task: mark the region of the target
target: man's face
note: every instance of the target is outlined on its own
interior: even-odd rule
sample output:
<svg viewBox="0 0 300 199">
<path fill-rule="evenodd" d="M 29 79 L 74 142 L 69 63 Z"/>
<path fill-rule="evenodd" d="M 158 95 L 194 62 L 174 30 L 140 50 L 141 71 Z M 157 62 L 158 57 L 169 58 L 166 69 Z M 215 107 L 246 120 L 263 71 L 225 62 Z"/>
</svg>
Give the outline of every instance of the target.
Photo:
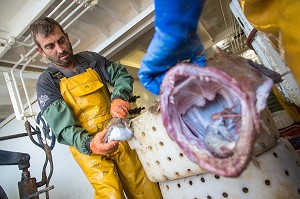
<svg viewBox="0 0 300 199">
<path fill-rule="evenodd" d="M 71 45 L 67 34 L 65 34 L 56 26 L 52 34 L 48 35 L 48 37 L 45 37 L 40 35 L 36 35 L 36 39 L 39 43 L 41 47 L 36 50 L 46 58 L 48 58 L 51 62 L 57 66 L 63 67 L 64 68 L 68 68 L 72 65 L 74 60 L 72 47 Z"/>
</svg>

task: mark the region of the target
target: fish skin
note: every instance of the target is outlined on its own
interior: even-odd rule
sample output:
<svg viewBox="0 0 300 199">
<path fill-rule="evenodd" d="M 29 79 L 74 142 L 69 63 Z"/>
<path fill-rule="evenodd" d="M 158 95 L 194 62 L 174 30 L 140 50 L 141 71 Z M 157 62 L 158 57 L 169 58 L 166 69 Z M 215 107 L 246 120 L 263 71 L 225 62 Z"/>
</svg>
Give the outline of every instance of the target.
<svg viewBox="0 0 300 199">
<path fill-rule="evenodd" d="M 106 134 L 102 140 L 102 142 L 106 143 L 112 141 L 119 141 L 123 140 L 123 141 L 131 139 L 133 137 L 133 133 L 130 127 L 130 120 L 126 118 L 114 118 L 108 123 Z"/>
<path fill-rule="evenodd" d="M 163 123 L 170 138 L 177 143 L 189 159 L 199 165 L 203 169 L 221 176 L 236 177 L 240 175 L 247 166 L 252 156 L 253 146 L 259 132 L 261 123 L 260 114 L 261 109 L 266 106 L 266 99 L 274 84 L 272 80 L 250 65 L 246 59 L 240 57 L 219 53 L 217 58 L 208 61 L 206 67 L 201 67 L 192 63 L 179 63 L 168 71 L 161 85 L 160 102 L 160 107 Z M 194 105 L 193 99 L 186 99 L 201 96 L 209 96 L 211 91 L 204 87 L 198 89 L 197 84 L 203 84 L 209 86 L 212 81 L 234 94 L 234 98 L 240 102 L 241 120 L 237 134 L 238 138 L 232 149 L 232 145 L 217 146 L 218 138 L 216 138 L 215 143 L 208 146 L 212 146 L 217 147 L 210 151 L 207 148 L 207 143 L 205 144 L 204 140 L 191 135 L 185 126 L 184 122 L 180 117 Z M 195 81 L 180 89 L 176 89 L 176 81 L 179 81 L 181 85 L 183 80 L 192 76 L 196 76 Z M 213 151 L 219 147 L 220 151 L 221 157 Z M 210 80 L 211 82 L 199 81 L 202 80 Z M 214 136 L 208 135 L 208 138 L 214 138 Z M 190 102 L 184 104 L 183 101 Z"/>
<path fill-rule="evenodd" d="M 254 62 L 251 60 L 247 60 L 249 64 L 258 70 L 265 75 L 272 79 L 274 83 L 275 84 L 279 83 L 283 81 L 282 77 L 283 76 L 278 73 L 272 70 L 271 70 L 264 66 L 258 63 Z"/>
</svg>

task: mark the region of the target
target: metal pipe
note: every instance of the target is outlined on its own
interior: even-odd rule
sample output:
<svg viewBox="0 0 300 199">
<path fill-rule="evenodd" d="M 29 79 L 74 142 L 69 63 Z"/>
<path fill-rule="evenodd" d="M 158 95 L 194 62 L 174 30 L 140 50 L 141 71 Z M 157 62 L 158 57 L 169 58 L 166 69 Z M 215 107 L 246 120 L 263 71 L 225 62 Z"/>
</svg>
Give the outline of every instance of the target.
<svg viewBox="0 0 300 199">
<path fill-rule="evenodd" d="M 76 39 L 78 40 L 76 42 L 73 46 L 72 44 L 73 48 L 76 48 L 81 42 L 80 38 L 78 37 L 73 36 L 75 35 L 68 34 L 71 36 L 75 38 Z"/>
<path fill-rule="evenodd" d="M 228 37 L 230 37 L 231 34 L 229 28 L 228 30 L 228 25 L 226 20 L 224 10 L 222 5 L 221 0 L 219 0 L 219 2 L 221 10 L 223 17 L 223 18 L 227 32 L 228 32 Z M 233 49 L 233 44 L 231 40 L 231 38 L 229 38 L 229 40 L 231 46 Z"/>
<path fill-rule="evenodd" d="M 40 65 L 38 65 L 31 64 L 27 66 L 40 69 L 44 69 L 44 70 L 48 68 Z M 18 62 L 10 61 L 12 60 L 1 59 L 1 61 L 2 61 L 9 64 L 13 64 L 13 65 L 17 63 Z M 11 69 L 9 68 L 7 67 L 7 69 Z M 17 68 L 16 70 L 18 70 Z"/>
<path fill-rule="evenodd" d="M 26 59 L 35 49 L 34 47 L 24 56 L 12 67 L 11 72 L 12 77 L 14 85 L 14 90 L 16 91 L 18 100 L 22 111 L 23 114 L 24 110 L 24 109 L 20 94 L 17 84 L 14 74 L 14 71 L 16 67 L 20 65 L 20 63 Z M 31 111 L 33 110 L 32 109 L 28 95 L 28 93 L 23 79 L 21 78 L 22 83 L 26 98 Z M 75 2 L 74 0 L 70 5 L 61 12 L 55 19 L 59 18 L 62 14 L 72 6 Z M 21 72 L 23 72 L 31 60 L 28 60 L 22 68 Z M 75 13 L 74 10 L 63 20 L 65 21 L 73 14 Z M 77 6 L 76 11 L 81 7 L 82 7 L 82 4 L 81 4 Z M 38 54 L 37 52 L 31 59 L 34 59 Z M 19 110 L 17 112 L 18 113 L 22 112 Z M 22 75 L 20 72 L 20 76 L 22 77 Z M 53 14 L 53 12 L 49 13 L 52 14 Z M 77 16 L 76 20 L 78 18 Z M 74 21 L 73 19 L 72 22 Z M 34 112 L 30 112 L 32 113 Z"/>
<path fill-rule="evenodd" d="M 27 54 L 26 52 L 26 55 L 21 57 L 21 59 L 13 66 L 11 70 L 11 74 L 13 81 L 14 89 L 16 92 L 17 96 L 20 106 L 20 107 L 22 110 L 23 113 L 24 109 L 20 94 L 17 84 L 14 74 L 14 71 L 17 66 L 21 64 L 20 63 L 28 57 L 35 49 L 36 48 L 32 48 Z"/>
<path fill-rule="evenodd" d="M 242 36 L 243 31 L 238 22 L 237 24 L 239 27 L 239 33 L 240 37 L 239 38 L 241 50 L 244 48 L 244 47 L 243 43 L 244 45 L 243 41 Z"/>
<path fill-rule="evenodd" d="M 49 13 L 48 17 L 51 17 L 54 13 L 55 12 L 61 7 L 66 0 L 62 0 L 55 8 L 56 9 L 54 9 Z M 63 12 L 66 10 L 61 11 Z M 74 2 L 74 1 L 73 0 L 73 2 Z"/>
<path fill-rule="evenodd" d="M 3 141 L 13 139 L 24 137 L 28 136 L 28 134 L 26 133 L 19 133 L 21 134 L 17 134 L 6 136 L 4 136 L 0 137 L 0 141 Z M 34 132 L 33 131 L 32 135 L 36 135 L 38 133 Z"/>
<path fill-rule="evenodd" d="M 233 39 L 234 49 L 234 53 L 238 51 L 237 46 L 237 45 L 236 41 L 234 37 L 235 33 L 235 27 L 233 19 L 231 15 L 230 14 L 229 12 L 231 22 L 232 26 L 232 31 Z"/>
<path fill-rule="evenodd" d="M 239 42 L 240 50 L 244 49 L 243 48 L 242 36 L 242 32 L 243 32 L 239 24 L 235 18 L 236 23 L 238 27 L 239 38 Z"/>
<path fill-rule="evenodd" d="M 38 191 L 38 192 L 35 193 L 24 197 L 21 199 L 29 199 L 37 196 L 41 194 L 42 193 L 47 192 L 55 188 L 54 187 L 52 184 L 51 186 L 50 186 Z"/>
<path fill-rule="evenodd" d="M 66 0 L 64 0 L 60 2 L 59 5 L 56 6 L 55 9 L 54 8 L 48 16 L 49 17 L 51 17 L 54 13 L 55 12 L 61 7 Z M 31 37 L 30 33 L 23 41 L 24 42 L 18 42 L 20 43 L 24 43 Z M 34 42 L 32 42 L 31 46 L 34 45 Z"/>
<path fill-rule="evenodd" d="M 141 12 L 141 6 L 139 5 L 138 4 L 136 0 L 129 0 L 129 3 L 131 7 L 135 10 L 136 14 L 140 14 Z"/>
<path fill-rule="evenodd" d="M 30 47 L 34 45 L 36 44 L 33 42 L 29 44 L 27 44 L 24 42 L 15 41 L 15 43 L 17 43 L 19 45 Z M 24 41 L 25 41 L 25 40 L 24 39 Z"/>
<path fill-rule="evenodd" d="M 72 6 L 75 4 L 75 1 L 74 1 L 66 7 L 59 15 L 55 17 L 55 20 L 57 20 L 61 15 L 65 13 L 65 11 L 66 11 Z"/>
<path fill-rule="evenodd" d="M 29 58 L 29 60 L 25 63 L 20 71 L 20 77 L 22 84 L 25 95 L 29 108 L 30 112 L 30 116 L 31 116 L 35 115 L 32 108 L 29 97 L 25 83 L 23 76 L 23 72 L 27 66 L 39 53 L 37 51 L 33 57 Z"/>
<path fill-rule="evenodd" d="M 242 43 L 241 34 L 240 32 L 241 28 L 235 17 L 234 18 L 232 12 L 230 12 L 230 15 L 232 19 L 234 26 L 235 30 L 236 40 L 237 49 L 238 51 L 236 52 L 240 52 L 242 49 Z M 228 8 L 229 10 L 231 9 L 229 8 Z"/>
<path fill-rule="evenodd" d="M 65 27 L 66 30 L 75 20 L 76 20 L 82 15 L 89 9 L 90 9 L 91 5 L 90 5 L 87 7 L 82 11 L 68 23 Z"/>
<path fill-rule="evenodd" d="M 219 2 L 222 14 L 225 25 L 226 29 L 228 28 L 228 27 L 225 16 L 223 8 L 221 1 L 222 0 L 219 0 Z"/>
<path fill-rule="evenodd" d="M 21 98 L 21 97 L 17 84 L 14 74 L 14 68 L 11 69 L 11 74 L 13 82 L 13 85 L 15 89 L 16 95 L 17 93 L 17 98 L 19 102 L 20 109 L 21 109 L 23 113 L 24 109 L 23 104 Z M 21 113 L 21 111 L 18 112 Z"/>
<path fill-rule="evenodd" d="M 10 97 L 11 98 L 12 104 L 16 118 L 19 120 L 21 120 L 20 106 L 19 108 L 18 103 L 19 102 L 17 102 L 14 90 L 14 86 L 8 72 L 3 72 L 7 86 Z"/>
<path fill-rule="evenodd" d="M 83 5 L 83 3 L 79 4 L 71 13 L 70 12 L 68 16 L 71 16 L 79 10 Z M 69 17 L 67 17 L 63 19 L 60 23 L 61 25 L 65 23 L 67 19 L 68 21 Z"/>
<path fill-rule="evenodd" d="M 232 25 L 232 33 L 231 34 L 233 35 L 235 31 L 234 23 L 233 18 L 231 12 L 229 8 L 229 1 L 227 0 L 228 10 L 229 17 Z M 233 37 L 233 45 L 232 46 L 234 53 L 237 52 L 237 45 L 235 40 Z"/>
<path fill-rule="evenodd" d="M 237 22 L 234 17 L 232 17 L 234 22 L 234 25 L 236 32 L 235 31 L 237 45 L 238 47 L 238 51 L 242 50 L 241 49 L 240 42 L 240 38 L 239 33 L 240 35 L 239 31 L 239 27 L 240 28 Z"/>
<path fill-rule="evenodd" d="M 235 34 L 235 29 L 233 24 L 233 29 L 232 36 L 235 49 L 234 48 L 234 52 L 235 54 L 238 50 L 236 39 L 234 38 Z"/>
</svg>

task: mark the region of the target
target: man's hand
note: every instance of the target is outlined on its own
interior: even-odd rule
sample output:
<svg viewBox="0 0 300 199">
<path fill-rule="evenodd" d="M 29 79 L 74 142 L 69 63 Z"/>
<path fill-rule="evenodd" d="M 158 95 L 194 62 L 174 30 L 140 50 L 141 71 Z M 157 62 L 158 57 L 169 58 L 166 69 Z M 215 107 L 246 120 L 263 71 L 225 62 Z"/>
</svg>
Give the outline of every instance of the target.
<svg viewBox="0 0 300 199">
<path fill-rule="evenodd" d="M 102 140 L 106 133 L 106 130 L 108 129 L 104 129 L 104 130 L 96 134 L 96 136 L 91 140 L 90 144 L 90 148 L 94 154 L 103 155 L 108 155 L 113 153 L 118 149 L 118 145 L 119 141 L 112 141 L 107 143 L 103 143 Z"/>
<path fill-rule="evenodd" d="M 114 117 L 125 118 L 128 113 L 130 107 L 130 103 L 121 99 L 117 99 L 113 100 L 111 104 L 111 108 L 110 112 L 113 118 Z"/>
</svg>

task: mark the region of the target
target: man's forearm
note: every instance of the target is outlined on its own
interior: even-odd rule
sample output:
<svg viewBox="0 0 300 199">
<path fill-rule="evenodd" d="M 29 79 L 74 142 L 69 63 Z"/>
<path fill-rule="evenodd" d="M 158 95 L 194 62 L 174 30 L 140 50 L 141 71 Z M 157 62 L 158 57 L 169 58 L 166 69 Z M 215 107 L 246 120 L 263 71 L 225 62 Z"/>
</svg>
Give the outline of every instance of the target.
<svg viewBox="0 0 300 199">
<path fill-rule="evenodd" d="M 57 100 L 51 104 L 43 113 L 43 115 L 45 118 L 56 138 L 59 143 L 68 145 L 73 146 L 80 152 L 86 154 L 90 153 L 90 150 L 86 148 L 86 142 L 90 140 L 90 136 L 86 130 L 80 126 L 80 125 L 75 119 L 72 112 L 67 105 L 63 100 Z"/>
<path fill-rule="evenodd" d="M 126 101 L 128 101 L 130 96 L 131 95 L 133 90 L 132 86 L 133 82 L 134 81 L 132 77 L 127 71 L 124 65 L 116 63 L 113 63 L 107 67 L 107 70 L 110 76 L 110 84 L 114 87 L 113 92 L 111 98 L 112 100 L 118 98 L 120 98 Z"/>
</svg>

